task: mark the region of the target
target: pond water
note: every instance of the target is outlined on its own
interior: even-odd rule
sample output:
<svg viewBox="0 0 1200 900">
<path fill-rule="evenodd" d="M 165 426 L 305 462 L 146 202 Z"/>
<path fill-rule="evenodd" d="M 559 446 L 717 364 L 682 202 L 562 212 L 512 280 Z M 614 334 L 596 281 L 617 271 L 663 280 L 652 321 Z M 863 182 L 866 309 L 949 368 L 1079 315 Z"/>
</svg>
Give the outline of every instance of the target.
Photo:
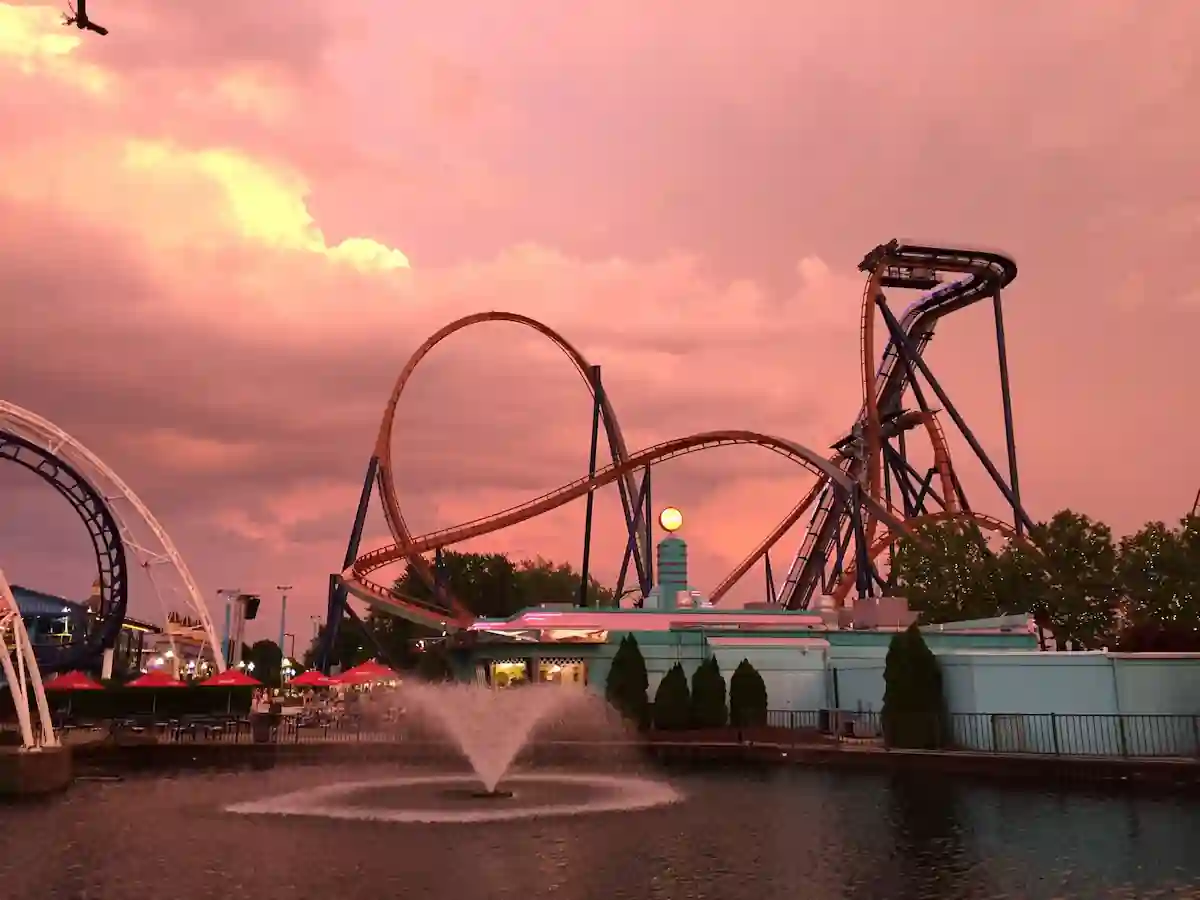
<svg viewBox="0 0 1200 900">
<path fill-rule="evenodd" d="M 1200 897 L 1200 805 L 1193 800 L 1007 790 L 934 778 L 903 779 L 798 769 L 638 776 L 668 788 L 651 808 L 493 821 L 430 824 L 229 812 L 230 807 L 312 792 L 342 782 L 394 782 L 431 773 L 375 765 L 289 768 L 262 773 L 212 773 L 77 784 L 70 793 L 48 804 L 0 807 L 0 895 L 7 900 L 125 900 L 129 898 L 296 900 L 379 900 L 385 898 L 629 900 L 726 900 L 1002 898 Z M 427 803 L 435 791 L 423 781 L 414 794 L 401 787 L 345 790 L 346 803 L 363 807 Z M 586 792 L 569 777 L 560 792 L 552 779 L 535 783 L 538 804 L 579 806 Z"/>
</svg>

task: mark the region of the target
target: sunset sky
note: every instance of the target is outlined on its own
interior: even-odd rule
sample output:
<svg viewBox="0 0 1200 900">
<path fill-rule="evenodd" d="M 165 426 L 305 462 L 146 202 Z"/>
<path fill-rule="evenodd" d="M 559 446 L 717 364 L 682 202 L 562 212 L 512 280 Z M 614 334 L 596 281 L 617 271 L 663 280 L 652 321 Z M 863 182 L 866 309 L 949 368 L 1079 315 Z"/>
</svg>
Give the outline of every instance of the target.
<svg viewBox="0 0 1200 900">
<path fill-rule="evenodd" d="M 1119 533 L 1186 513 L 1200 484 L 1194 343 L 1200 330 L 1200 62 L 1200 4 L 1182 0 L 845 3 L 710 0 L 602 3 L 356 0 L 92 0 L 88 12 L 111 32 L 107 38 L 60 27 L 58 5 L 0 4 L 0 396 L 49 417 L 101 455 L 158 514 L 206 591 L 294 584 L 291 631 L 307 635 L 341 557 L 381 412 L 396 374 L 429 331 L 483 308 L 527 313 L 564 333 L 602 370 L 632 448 L 710 428 L 754 428 L 823 449 L 849 427 L 860 405 L 857 341 L 863 253 L 893 237 L 1009 251 L 1022 269 L 1005 304 L 1023 491 L 1035 519 L 1068 505 L 1110 522 Z M 414 533 L 450 525 L 537 495 L 586 472 L 591 408 L 585 387 L 557 349 L 511 325 L 494 324 L 457 335 L 428 358 L 401 405 L 395 442 L 400 498 Z M 811 477 L 770 452 L 743 447 L 696 455 L 656 472 L 655 500 L 684 510 L 695 586 L 710 589 L 798 499 Z M 15 582 L 80 598 L 95 574 L 82 525 L 48 487 L 12 466 L 0 468 L 0 565 Z M 926 357 L 998 461 L 1004 452 L 990 309 L 981 306 L 946 319 Z M 467 546 L 580 563 L 583 501 Z M 592 571 L 614 581 L 624 540 L 614 492 L 599 498 Z M 980 510 L 1002 507 L 961 441 L 951 441 L 962 478 Z M 755 570 L 730 599 L 762 599 L 762 571 Z M 133 613 L 155 614 L 138 576 Z M 775 552 L 777 570 L 791 562 L 799 534 Z M 387 530 L 374 512 L 367 544 L 379 545 Z"/>
</svg>

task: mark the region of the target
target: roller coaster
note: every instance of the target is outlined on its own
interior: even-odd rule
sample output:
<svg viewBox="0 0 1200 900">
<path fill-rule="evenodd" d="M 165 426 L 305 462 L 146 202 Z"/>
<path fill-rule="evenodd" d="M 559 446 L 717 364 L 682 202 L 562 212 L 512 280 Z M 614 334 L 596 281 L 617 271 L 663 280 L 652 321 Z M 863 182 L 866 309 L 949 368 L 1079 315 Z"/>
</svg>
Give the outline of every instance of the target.
<svg viewBox="0 0 1200 900">
<path fill-rule="evenodd" d="M 652 465 L 713 447 L 748 444 L 776 452 L 814 474 L 817 481 L 793 509 L 709 595 L 714 605 L 761 560 L 765 565 L 768 603 L 789 610 L 807 609 L 819 595 L 847 605 L 851 592 L 865 598 L 888 590 L 876 560 L 917 524 L 941 521 L 970 521 L 984 530 L 1019 538 L 1033 526 L 1020 498 L 1001 294 L 1017 276 L 1015 261 L 998 252 L 940 247 L 895 240 L 872 249 L 859 265 L 866 278 L 861 304 L 860 343 L 863 403 L 852 427 L 823 454 L 784 438 L 751 431 L 721 430 L 680 437 L 631 454 L 598 372 L 574 346 L 549 326 L 515 312 L 481 312 L 450 323 L 426 339 L 405 364 L 388 400 L 366 474 L 342 569 L 330 578 L 327 621 L 318 661 L 326 670 L 341 621 L 358 616 L 346 601 L 350 595 L 375 608 L 448 631 L 469 627 L 474 618 L 447 586 L 437 561 L 443 548 L 526 521 L 616 482 L 629 535 L 616 589 L 620 596 L 631 563 L 643 598 L 654 588 L 650 506 Z M 392 461 L 393 426 L 397 407 L 414 370 L 437 345 L 463 329 L 487 322 L 508 322 L 528 328 L 550 340 L 567 356 L 586 383 L 594 401 L 593 465 L 586 476 L 510 509 L 416 537 L 410 532 L 398 498 Z M 924 354 L 942 317 L 988 299 L 993 302 L 1001 400 L 1006 432 L 1007 475 L 994 464 L 930 368 Z M 952 462 L 940 418 L 946 413 L 1012 509 L 1012 523 L 973 512 Z M 403 560 L 431 589 L 432 601 L 410 597 L 371 578 L 384 567 Z M 776 590 L 769 553 L 807 514 L 809 524 L 780 590 Z M 372 495 L 377 489 L 393 542 L 360 556 L 360 541 Z M 909 435 L 918 429 L 928 437 L 933 464 L 922 473 L 909 450 Z M 897 317 L 889 305 L 885 289 L 921 292 Z M 602 424 L 612 463 L 596 469 L 594 447 Z M 880 319 L 887 340 L 876 357 L 876 331 Z M 917 408 L 904 407 L 910 394 Z"/>
<path fill-rule="evenodd" d="M 123 625 L 130 595 L 130 561 L 144 572 L 166 618 L 168 609 L 167 591 L 181 592 L 184 608 L 201 623 L 218 670 L 226 668 L 221 644 L 198 586 L 167 532 L 140 498 L 100 457 L 58 426 L 34 412 L 0 400 L 0 462 L 11 462 L 38 477 L 69 503 L 88 531 L 97 566 L 97 599 L 89 610 L 87 627 L 60 643 L 38 644 L 32 649 L 41 673 L 97 668 L 106 650 L 112 649 Z M 15 602 L 5 585 L 1 585 L 11 603 L 0 604 L 0 612 L 17 613 Z M 166 583 L 156 575 L 164 569 L 175 572 L 175 584 Z M 10 617 L 7 628 L 14 634 L 14 623 Z"/>
</svg>

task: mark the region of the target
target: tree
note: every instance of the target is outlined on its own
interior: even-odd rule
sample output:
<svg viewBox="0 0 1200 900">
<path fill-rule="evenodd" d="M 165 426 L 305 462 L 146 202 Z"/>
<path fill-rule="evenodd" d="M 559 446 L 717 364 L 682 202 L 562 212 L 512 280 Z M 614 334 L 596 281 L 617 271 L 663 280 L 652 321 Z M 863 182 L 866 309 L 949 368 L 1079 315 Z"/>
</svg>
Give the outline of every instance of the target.
<svg viewBox="0 0 1200 900">
<path fill-rule="evenodd" d="M 933 623 L 993 616 L 998 613 L 993 589 L 995 558 L 978 526 L 971 522 L 951 520 L 917 525 L 913 538 L 906 537 L 897 542 L 889 576 L 897 591 L 907 599 L 910 609 L 921 612 L 923 621 Z"/>
<path fill-rule="evenodd" d="M 264 639 L 256 642 L 243 651 L 243 661 L 247 663 L 248 667 L 252 666 L 252 676 L 267 686 L 278 686 L 281 682 L 283 652 L 276 642 Z"/>
<path fill-rule="evenodd" d="M 567 564 L 556 564 L 540 557 L 515 564 L 504 554 L 463 553 L 445 550 L 442 555 L 442 576 L 446 587 L 473 615 L 490 618 L 509 618 L 523 609 L 545 603 L 578 603 L 580 574 Z M 428 603 L 434 603 L 433 593 L 423 579 L 409 566 L 394 586 L 400 594 Z M 589 605 L 611 605 L 613 592 L 589 577 Z"/>
<path fill-rule="evenodd" d="M 1162 522 L 1153 522 L 1121 541 L 1118 568 L 1118 579 L 1124 597 L 1120 607 L 1120 622 L 1116 636 L 1117 645 L 1124 651 L 1200 652 L 1200 516 L 1190 515 L 1182 520 L 1178 528 L 1170 529 Z"/>
<path fill-rule="evenodd" d="M 644 658 L 633 634 L 625 634 L 613 658 L 606 683 L 605 695 L 607 702 L 627 720 L 639 728 L 644 728 L 649 724 L 648 677 Z"/>
<path fill-rule="evenodd" d="M 687 678 L 680 663 L 676 663 L 664 676 L 660 682 L 656 691 L 653 707 L 653 721 L 656 729 L 667 731 L 675 731 L 687 729 L 690 723 L 690 698 Z"/>
<path fill-rule="evenodd" d="M 934 749 L 942 745 L 942 739 L 948 720 L 945 714 L 941 671 L 936 658 L 925 642 L 916 623 L 904 631 L 896 633 L 891 640 L 885 662 L 885 688 L 882 713 L 882 720 L 885 742 L 891 747 L 918 749 Z"/>
<path fill-rule="evenodd" d="M 343 620 L 338 628 L 335 645 L 332 649 L 330 664 L 344 671 L 373 658 L 374 649 L 355 621 Z M 316 664 L 317 653 L 326 631 L 326 627 L 321 625 L 317 635 L 303 655 L 302 660 L 305 667 L 312 667 Z"/>
<path fill-rule="evenodd" d="M 581 575 L 568 564 L 556 564 L 537 556 L 534 560 L 522 560 L 517 567 L 517 576 L 520 596 L 527 607 L 545 603 L 578 603 Z M 587 604 L 591 608 L 615 606 L 614 592 L 600 583 L 593 576 L 589 576 Z"/>
<path fill-rule="evenodd" d="M 1001 555 L 994 574 L 993 593 L 1003 595 L 996 605 L 1006 612 L 1031 612 L 1040 624 L 1053 632 L 1058 650 L 1065 649 L 1068 641 L 1074 649 L 1098 649 L 1111 630 L 1119 594 L 1117 549 L 1108 526 L 1069 510 L 1062 510 L 1047 523 L 1040 523 L 1030 532 L 1027 543 L 1011 543 Z"/>
<path fill-rule="evenodd" d="M 690 719 L 693 727 L 711 729 L 726 727 L 728 720 L 728 711 L 726 703 L 726 685 L 715 657 L 709 657 L 695 671 L 692 678 Z"/>
<path fill-rule="evenodd" d="M 473 615 L 492 618 L 508 618 L 523 607 L 514 564 L 503 554 L 468 553 L 446 550 L 441 554 L 442 578 L 445 586 Z M 402 595 L 431 604 L 438 603 L 431 588 L 410 564 L 395 584 L 395 589 Z"/>
<path fill-rule="evenodd" d="M 729 682 L 729 705 L 730 723 L 737 728 L 744 728 L 765 726 L 767 721 L 768 697 L 765 681 L 757 670 L 747 659 L 743 659 L 736 668 Z"/>
</svg>

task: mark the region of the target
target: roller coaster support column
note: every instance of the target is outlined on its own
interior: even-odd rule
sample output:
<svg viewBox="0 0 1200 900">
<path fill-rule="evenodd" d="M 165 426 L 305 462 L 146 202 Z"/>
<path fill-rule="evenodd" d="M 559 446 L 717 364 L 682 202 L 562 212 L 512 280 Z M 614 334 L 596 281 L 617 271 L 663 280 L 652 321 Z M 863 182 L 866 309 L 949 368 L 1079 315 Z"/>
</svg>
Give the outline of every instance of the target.
<svg viewBox="0 0 1200 900">
<path fill-rule="evenodd" d="M 1024 534 L 1024 524 L 1022 518 L 1018 513 L 1021 508 L 1019 480 L 1009 375 L 1001 293 L 997 290 L 993 297 L 993 302 L 1005 431 L 1010 483 L 1013 497 L 1013 512 L 1015 529 L 1018 536 Z"/>
<path fill-rule="evenodd" d="M 629 529 L 626 546 L 619 572 L 615 595 L 618 601 L 624 593 L 624 586 L 631 558 L 636 558 L 638 551 L 638 524 L 647 506 L 650 482 L 649 477 L 649 466 L 644 471 L 640 487 L 632 508 L 632 514 L 627 519 Z M 642 591 L 644 598 L 649 592 L 650 588 L 646 587 L 644 582 L 640 582 L 639 587 Z"/>
<path fill-rule="evenodd" d="M 347 609 L 347 590 L 338 575 L 330 575 L 326 624 L 316 659 L 317 667 L 323 674 L 329 675 L 331 659 L 344 613 Z M 369 462 L 342 569 L 349 568 L 357 558 L 370 500 L 379 466 L 379 459 L 373 455 Z"/>
<path fill-rule="evenodd" d="M 1014 509 L 1017 521 L 1023 523 L 1026 529 L 1032 530 L 1033 523 L 976 437 L 937 380 L 923 358 L 915 352 L 911 342 L 881 295 L 877 300 L 881 313 L 903 360 L 907 366 L 916 366 L 929 385 L 1005 498 Z"/>
<path fill-rule="evenodd" d="M 873 566 L 862 520 L 861 486 L 855 482 L 850 497 L 845 499 L 851 521 L 855 546 L 856 568 L 856 586 L 859 598 L 872 595 L 875 579 Z"/>
<path fill-rule="evenodd" d="M 600 365 L 593 365 L 589 369 L 594 398 L 589 460 L 589 477 L 593 478 L 596 474 L 599 433 L 602 412 L 603 396 Z M 584 543 L 581 568 L 581 580 L 579 590 L 579 607 L 588 607 L 588 586 L 590 574 L 590 549 L 594 508 L 594 490 L 587 493 L 584 532 Z"/>
<path fill-rule="evenodd" d="M 778 601 L 769 550 L 764 555 L 764 564 L 766 584 L 767 602 L 773 606 L 777 605 Z"/>
<path fill-rule="evenodd" d="M 644 470 L 642 488 L 645 494 L 644 511 L 645 544 L 647 548 L 654 547 L 652 524 L 653 520 L 651 466 L 647 465 Z M 643 597 L 655 586 L 654 568 L 654 554 L 648 551 L 644 561 L 647 590 Z"/>
</svg>

